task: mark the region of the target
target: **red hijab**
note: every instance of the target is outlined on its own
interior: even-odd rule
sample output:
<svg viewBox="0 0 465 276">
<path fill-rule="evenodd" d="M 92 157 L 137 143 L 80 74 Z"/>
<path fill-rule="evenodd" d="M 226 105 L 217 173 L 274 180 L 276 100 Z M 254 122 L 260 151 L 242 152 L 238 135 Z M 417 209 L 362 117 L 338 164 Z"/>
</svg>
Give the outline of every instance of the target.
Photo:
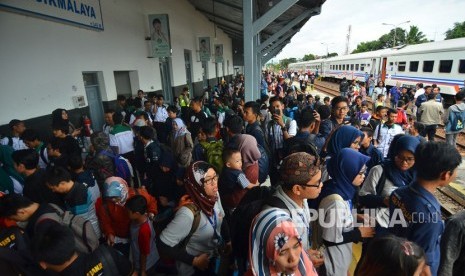
<svg viewBox="0 0 465 276">
<path fill-rule="evenodd" d="M 190 201 L 199 207 L 206 215 L 211 216 L 213 215 L 213 208 L 216 203 L 218 199 L 218 196 L 209 196 L 205 193 L 204 184 L 204 179 L 207 172 L 210 168 L 213 169 L 211 165 L 206 162 L 202 161 L 197 161 L 190 165 L 187 170 L 186 175 L 185 182 L 185 186 L 189 199 L 184 197 L 182 201 L 186 202 L 186 203 Z"/>
</svg>

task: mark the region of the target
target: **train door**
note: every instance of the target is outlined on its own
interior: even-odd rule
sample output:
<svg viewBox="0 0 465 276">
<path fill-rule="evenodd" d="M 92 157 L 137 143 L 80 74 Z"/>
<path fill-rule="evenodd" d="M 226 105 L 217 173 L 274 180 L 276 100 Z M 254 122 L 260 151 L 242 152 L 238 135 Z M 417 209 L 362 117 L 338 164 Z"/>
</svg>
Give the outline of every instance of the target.
<svg viewBox="0 0 465 276">
<path fill-rule="evenodd" d="M 384 82 L 385 82 L 386 74 L 386 72 L 387 58 L 385 57 L 382 58 L 381 73 L 381 78 L 380 80 Z"/>
<path fill-rule="evenodd" d="M 370 74 L 373 74 L 374 77 L 376 77 L 376 59 L 373 58 L 371 61 L 371 69 Z"/>
</svg>

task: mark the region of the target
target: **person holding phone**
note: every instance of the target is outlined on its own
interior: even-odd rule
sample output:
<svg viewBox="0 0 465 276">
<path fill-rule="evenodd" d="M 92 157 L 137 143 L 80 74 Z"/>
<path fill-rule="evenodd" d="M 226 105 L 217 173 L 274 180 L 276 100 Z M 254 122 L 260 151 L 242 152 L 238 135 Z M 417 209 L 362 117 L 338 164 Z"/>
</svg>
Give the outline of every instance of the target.
<svg viewBox="0 0 465 276">
<path fill-rule="evenodd" d="M 268 147 L 272 153 L 271 160 L 272 164 L 270 172 L 270 178 L 272 185 L 276 183 L 279 177 L 276 167 L 284 156 L 284 141 L 296 135 L 297 133 L 297 125 L 296 121 L 284 115 L 283 111 L 285 107 L 282 98 L 276 96 L 270 99 L 270 111 L 272 115 L 272 119 L 268 124 L 266 128 L 266 134 L 268 138 Z"/>
</svg>

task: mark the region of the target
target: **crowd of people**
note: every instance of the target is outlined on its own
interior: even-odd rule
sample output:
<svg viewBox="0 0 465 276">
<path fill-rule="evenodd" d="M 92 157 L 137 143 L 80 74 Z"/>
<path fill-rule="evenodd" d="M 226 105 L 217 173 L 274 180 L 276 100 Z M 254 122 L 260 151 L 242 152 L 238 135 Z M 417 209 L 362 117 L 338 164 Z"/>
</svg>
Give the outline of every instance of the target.
<svg viewBox="0 0 465 276">
<path fill-rule="evenodd" d="M 239 76 L 230 83 L 223 81 L 200 96 L 192 97 L 187 86 L 173 103 L 166 104 L 162 95 L 138 91 L 136 97 L 118 96 L 116 107 L 104 111 L 105 125 L 99 130 L 77 128 L 69 121 L 67 111 L 59 108 L 52 113 L 52 137 L 45 142 L 39 130 L 27 127 L 23 121 L 14 119 L 9 124 L 11 133 L 0 141 L 0 259 L 2 275 L 340 275 L 348 275 L 353 269 L 353 243 L 362 243 L 362 255 L 355 268 L 355 275 L 462 275 L 465 262 L 465 212 L 457 213 L 444 227 L 439 203 L 433 194 L 436 188 L 445 186 L 455 179 L 462 158 L 455 147 L 456 136 L 462 129 L 461 122 L 465 92 L 456 93 L 457 104 L 444 111 L 437 88 L 418 84 L 416 92 L 399 86 L 388 89 L 380 81 L 377 86 L 372 75 L 367 80 L 368 92 L 364 83 L 341 81 L 341 96 L 321 98 L 308 93 L 319 73 L 300 74 L 296 72 L 263 72 L 260 100 L 245 102 L 244 76 Z M 443 119 L 446 125 L 447 143 L 434 142 L 434 132 Z"/>
</svg>

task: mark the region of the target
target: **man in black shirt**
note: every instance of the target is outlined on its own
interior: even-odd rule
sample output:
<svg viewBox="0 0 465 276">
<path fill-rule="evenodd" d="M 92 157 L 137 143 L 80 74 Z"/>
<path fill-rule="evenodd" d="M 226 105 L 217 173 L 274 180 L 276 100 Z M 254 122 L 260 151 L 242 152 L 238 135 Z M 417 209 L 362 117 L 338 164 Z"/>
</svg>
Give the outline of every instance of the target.
<svg viewBox="0 0 465 276">
<path fill-rule="evenodd" d="M 33 255 L 42 268 L 51 270 L 61 275 L 71 276 L 94 275 L 123 275 L 121 276 L 131 275 L 133 271 L 131 263 L 124 256 L 113 249 L 113 248 L 102 245 L 93 252 L 89 254 L 82 254 L 75 251 L 75 243 L 73 233 L 68 227 L 60 225 L 54 224 L 39 228 L 40 234 L 34 240 L 32 244 L 32 251 Z"/>
<path fill-rule="evenodd" d="M 192 139 L 194 140 L 197 136 L 200 130 L 200 127 L 205 119 L 207 118 L 207 116 L 202 110 L 202 98 L 200 97 L 196 97 L 191 101 L 190 106 L 190 112 L 188 124 L 188 129 L 191 133 Z"/>
<path fill-rule="evenodd" d="M 61 206 L 65 206 L 60 196 L 52 192 L 45 184 L 45 171 L 38 168 L 39 155 L 34 149 L 17 150 L 12 154 L 12 158 L 15 164 L 15 168 L 17 172 L 24 176 L 25 180 L 23 192 L 23 195 L 32 201 L 40 204 L 45 203 L 53 203 Z"/>
</svg>

